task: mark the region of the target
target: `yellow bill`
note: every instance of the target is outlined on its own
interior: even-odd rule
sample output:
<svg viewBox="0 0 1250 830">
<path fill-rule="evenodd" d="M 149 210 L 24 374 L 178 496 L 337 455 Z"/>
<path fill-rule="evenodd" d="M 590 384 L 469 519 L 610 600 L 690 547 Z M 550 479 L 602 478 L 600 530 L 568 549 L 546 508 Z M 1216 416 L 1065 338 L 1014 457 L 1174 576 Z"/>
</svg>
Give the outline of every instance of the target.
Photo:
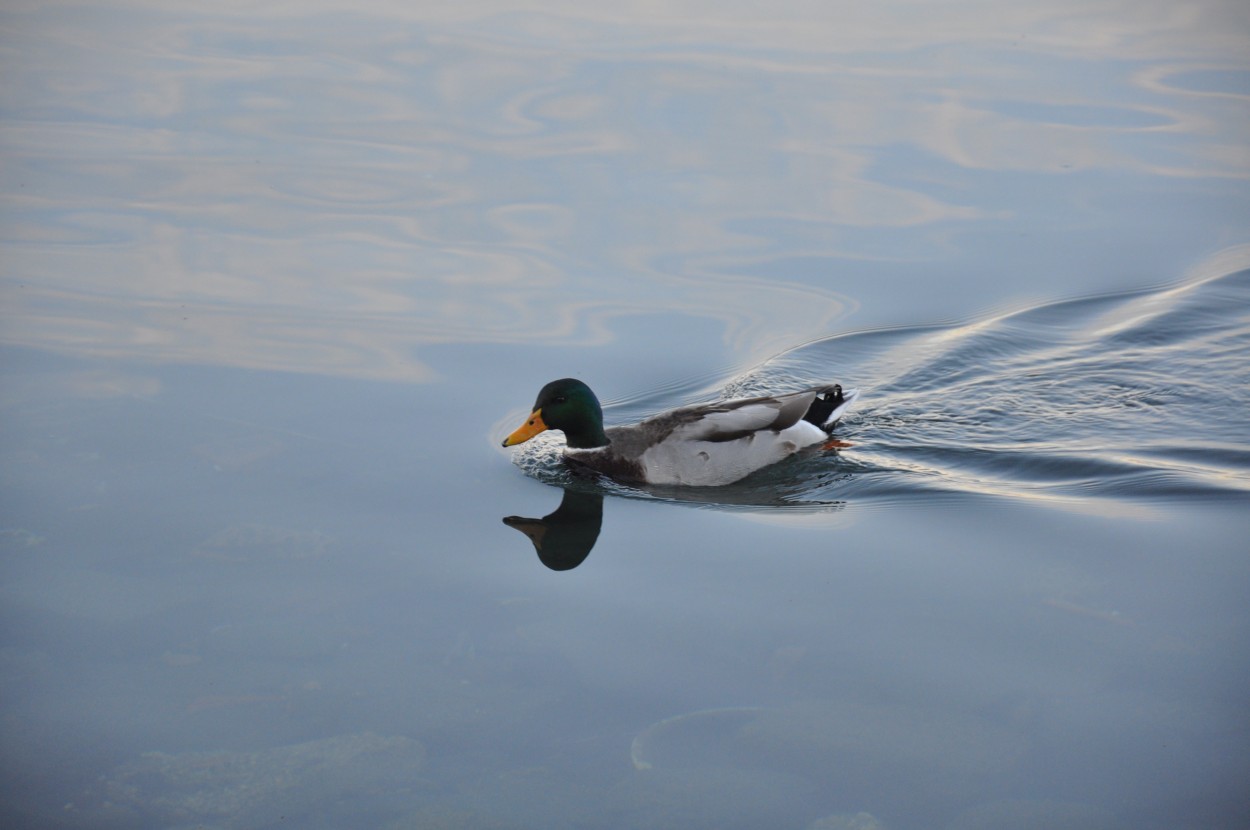
<svg viewBox="0 0 1250 830">
<path fill-rule="evenodd" d="M 529 418 L 503 441 L 503 447 L 509 447 L 522 443 L 547 430 L 548 428 L 542 419 L 540 409 L 532 412 Z"/>
</svg>

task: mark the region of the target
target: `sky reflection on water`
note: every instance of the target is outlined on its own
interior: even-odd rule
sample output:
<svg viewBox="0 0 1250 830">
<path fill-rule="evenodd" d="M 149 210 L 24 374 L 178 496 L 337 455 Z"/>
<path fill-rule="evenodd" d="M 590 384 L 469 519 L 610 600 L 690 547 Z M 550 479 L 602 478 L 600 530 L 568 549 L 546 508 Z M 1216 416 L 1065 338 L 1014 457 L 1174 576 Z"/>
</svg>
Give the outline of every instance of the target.
<svg viewBox="0 0 1250 830">
<path fill-rule="evenodd" d="M 353 13 L 275 7 L 243 16 L 193 5 L 10 6 L 4 139 L 9 342 L 120 355 L 414 380 L 434 378 L 422 348 L 434 343 L 604 344 L 622 316 L 664 311 L 718 320 L 735 355 L 757 359 L 835 328 L 968 317 L 1022 299 L 1045 299 L 1171 280 L 1194 260 L 1244 231 L 1249 91 L 1235 83 L 1246 35 L 1236 3 L 1191 7 L 1022 3 L 994 7 L 794 8 L 789 15 L 694 5 L 637 14 L 564 5 L 479 4 L 459 12 L 381 3 Z"/>
<path fill-rule="evenodd" d="M 1250 15 L 1244 2 L 929 2 L 737 4 L 417 3 L 21 2 L 0 9 L 0 328 L 0 823 L 44 827 L 488 827 L 944 829 L 1245 827 L 1250 666 L 1247 609 L 1246 273 L 1250 273 Z M 865 389 L 841 455 L 782 464 L 733 494 L 625 493 L 593 484 L 564 497 L 563 478 L 511 465 L 496 440 L 544 381 L 582 375 L 622 422 L 686 402 L 832 380 Z"/>
</svg>

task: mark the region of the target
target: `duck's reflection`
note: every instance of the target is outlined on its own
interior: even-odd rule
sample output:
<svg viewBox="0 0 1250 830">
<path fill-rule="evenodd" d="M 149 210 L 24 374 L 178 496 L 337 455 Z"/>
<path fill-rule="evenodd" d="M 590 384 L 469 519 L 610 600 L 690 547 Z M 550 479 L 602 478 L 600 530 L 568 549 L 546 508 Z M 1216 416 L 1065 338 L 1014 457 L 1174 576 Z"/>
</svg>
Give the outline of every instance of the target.
<svg viewBox="0 0 1250 830">
<path fill-rule="evenodd" d="M 582 492 L 566 488 L 560 506 L 553 512 L 541 518 L 530 518 L 511 516 L 502 519 L 505 524 L 525 534 L 533 544 L 542 563 L 552 570 L 560 571 L 569 570 L 581 564 L 591 551 L 600 533 L 603 511 L 603 494 Z"/>
</svg>

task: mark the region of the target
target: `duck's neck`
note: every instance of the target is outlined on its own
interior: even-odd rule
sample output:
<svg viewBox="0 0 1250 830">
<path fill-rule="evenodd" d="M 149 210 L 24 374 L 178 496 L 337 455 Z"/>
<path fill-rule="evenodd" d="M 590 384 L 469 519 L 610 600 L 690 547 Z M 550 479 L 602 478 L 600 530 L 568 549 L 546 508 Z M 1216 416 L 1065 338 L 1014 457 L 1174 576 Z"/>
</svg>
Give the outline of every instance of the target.
<svg viewBox="0 0 1250 830">
<path fill-rule="evenodd" d="M 591 449 L 609 446 L 610 442 L 601 424 L 590 424 L 584 428 L 574 431 L 565 430 L 567 446 L 572 449 Z"/>
</svg>

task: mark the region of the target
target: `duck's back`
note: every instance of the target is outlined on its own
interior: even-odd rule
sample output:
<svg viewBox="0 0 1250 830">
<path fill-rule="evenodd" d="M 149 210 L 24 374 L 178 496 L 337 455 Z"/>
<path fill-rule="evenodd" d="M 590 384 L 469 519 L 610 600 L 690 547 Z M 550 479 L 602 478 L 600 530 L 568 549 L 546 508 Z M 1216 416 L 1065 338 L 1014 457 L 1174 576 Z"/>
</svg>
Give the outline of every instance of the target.
<svg viewBox="0 0 1250 830">
<path fill-rule="evenodd" d="M 685 407 L 654 416 L 634 426 L 608 429 L 612 453 L 635 479 L 655 484 L 673 484 L 695 486 L 713 486 L 732 483 L 763 467 L 778 462 L 801 448 L 823 440 L 827 433 L 802 419 L 816 396 L 818 389 L 788 395 L 737 400 Z"/>
<path fill-rule="evenodd" d="M 782 460 L 800 449 L 826 440 L 832 420 L 819 425 L 806 419 L 819 395 L 836 391 L 838 399 L 829 403 L 842 404 L 840 387 L 826 386 L 784 395 L 725 401 L 679 408 L 649 418 L 636 425 L 605 429 L 609 447 L 567 451 L 568 459 L 620 480 L 670 485 L 715 486 L 733 483 L 757 470 Z M 838 416 L 845 406 L 837 404 L 836 409 L 816 414 Z"/>
</svg>

